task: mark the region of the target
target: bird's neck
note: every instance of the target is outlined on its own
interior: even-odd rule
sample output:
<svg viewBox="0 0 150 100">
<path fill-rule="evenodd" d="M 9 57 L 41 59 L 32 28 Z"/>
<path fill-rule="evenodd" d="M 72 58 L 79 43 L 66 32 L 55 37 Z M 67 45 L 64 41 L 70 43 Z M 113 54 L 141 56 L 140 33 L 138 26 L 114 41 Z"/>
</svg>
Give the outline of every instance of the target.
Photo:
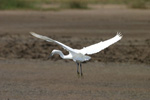
<svg viewBox="0 0 150 100">
<path fill-rule="evenodd" d="M 55 54 L 61 55 L 59 56 L 63 59 L 69 59 L 71 58 L 67 56 L 69 55 L 65 55 L 59 50 L 57 50 L 56 52 L 55 50 Z"/>
</svg>

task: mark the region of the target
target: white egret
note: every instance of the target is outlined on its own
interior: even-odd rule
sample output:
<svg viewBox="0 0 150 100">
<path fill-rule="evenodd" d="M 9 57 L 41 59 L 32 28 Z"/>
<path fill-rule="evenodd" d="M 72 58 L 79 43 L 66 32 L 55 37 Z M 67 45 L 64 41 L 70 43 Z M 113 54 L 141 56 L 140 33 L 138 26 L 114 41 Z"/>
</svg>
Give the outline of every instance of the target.
<svg viewBox="0 0 150 100">
<path fill-rule="evenodd" d="M 48 37 L 37 34 L 33 32 L 30 32 L 31 34 L 37 38 L 39 38 L 45 40 L 49 42 L 53 42 L 59 45 L 69 52 L 69 54 L 68 55 L 64 55 L 60 50 L 53 50 L 49 57 L 49 58 L 53 56 L 55 54 L 61 55 L 59 56 L 63 59 L 71 59 L 75 62 L 77 63 L 77 73 L 78 75 L 81 74 L 81 76 L 83 75 L 82 71 L 82 67 L 81 63 L 87 61 L 91 59 L 91 57 L 87 55 L 89 55 L 94 54 L 99 52 L 104 49 L 120 40 L 122 38 L 122 34 L 118 32 L 117 32 L 116 36 L 112 38 L 105 41 L 102 41 L 93 45 L 85 47 L 81 49 L 74 49 L 62 43 L 52 39 Z M 79 65 L 80 66 L 80 74 L 79 72 Z"/>
</svg>

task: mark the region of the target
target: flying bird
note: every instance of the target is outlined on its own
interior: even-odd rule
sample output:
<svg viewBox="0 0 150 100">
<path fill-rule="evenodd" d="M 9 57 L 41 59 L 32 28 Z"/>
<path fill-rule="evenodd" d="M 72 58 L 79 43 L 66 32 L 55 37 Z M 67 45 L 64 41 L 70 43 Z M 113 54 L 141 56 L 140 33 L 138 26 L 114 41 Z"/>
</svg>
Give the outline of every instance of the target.
<svg viewBox="0 0 150 100">
<path fill-rule="evenodd" d="M 49 56 L 48 58 L 50 58 L 55 54 L 61 55 L 59 56 L 63 59 L 71 59 L 75 62 L 77 63 L 77 74 L 83 76 L 82 67 L 82 63 L 91 59 L 92 58 L 88 55 L 91 55 L 99 52 L 113 44 L 120 40 L 122 40 L 120 39 L 124 36 L 121 33 L 117 32 L 116 36 L 115 36 L 112 38 L 105 41 L 102 41 L 98 43 L 85 47 L 81 49 L 74 49 L 58 41 L 52 39 L 46 36 L 44 36 L 37 34 L 33 32 L 30 32 L 31 34 L 32 35 L 43 40 L 47 40 L 46 41 L 55 43 L 59 45 L 63 48 L 69 52 L 69 54 L 67 55 L 65 55 L 61 52 L 63 51 L 57 50 L 53 50 Z M 80 67 L 80 73 L 79 70 L 79 65 Z"/>
</svg>

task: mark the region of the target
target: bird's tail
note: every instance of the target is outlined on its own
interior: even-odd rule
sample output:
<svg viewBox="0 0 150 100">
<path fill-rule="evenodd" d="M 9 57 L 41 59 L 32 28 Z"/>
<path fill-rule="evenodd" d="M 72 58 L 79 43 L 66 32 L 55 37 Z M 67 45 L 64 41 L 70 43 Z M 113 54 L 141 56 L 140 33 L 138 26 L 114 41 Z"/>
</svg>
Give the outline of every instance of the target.
<svg viewBox="0 0 150 100">
<path fill-rule="evenodd" d="M 91 57 L 89 56 L 85 56 L 85 61 L 87 61 L 91 59 Z"/>
</svg>

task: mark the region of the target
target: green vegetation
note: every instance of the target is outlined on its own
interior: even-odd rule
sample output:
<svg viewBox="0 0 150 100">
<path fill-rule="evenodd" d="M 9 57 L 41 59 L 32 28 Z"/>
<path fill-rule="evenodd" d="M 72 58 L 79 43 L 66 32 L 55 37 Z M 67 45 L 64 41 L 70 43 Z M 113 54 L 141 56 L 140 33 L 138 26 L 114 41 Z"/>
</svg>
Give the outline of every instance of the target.
<svg viewBox="0 0 150 100">
<path fill-rule="evenodd" d="M 150 0 L 0 0 L 0 10 L 7 9 L 24 9 L 41 10 L 55 10 L 67 8 L 68 10 L 68 8 L 73 9 L 86 9 L 88 8 L 88 4 L 124 4 L 130 7 L 131 8 L 138 8 L 143 9 L 148 8 L 150 4 Z M 55 4 L 60 5 L 56 7 L 51 6 L 51 5 Z M 43 5 L 49 5 L 49 7 L 43 7 Z"/>
<path fill-rule="evenodd" d="M 129 4 L 129 7 L 133 8 L 146 9 L 147 7 L 147 5 L 146 5 L 148 1 L 146 0 L 132 0 L 132 2 L 129 2 L 128 6 Z"/>
<path fill-rule="evenodd" d="M 26 1 L 27 0 L 0 0 L 0 9 L 28 9 L 26 8 L 31 9 L 33 9 L 34 5 L 33 6 L 34 3 Z"/>
<path fill-rule="evenodd" d="M 88 7 L 87 3 L 82 1 L 79 1 L 74 0 L 64 3 L 63 2 L 61 7 L 64 8 L 77 9 L 87 9 Z"/>
<path fill-rule="evenodd" d="M 21 9 L 25 9 L 23 10 L 27 9 L 30 10 L 28 9 L 33 10 L 58 10 L 58 8 L 50 8 L 52 7 L 46 8 L 42 7 L 41 5 L 45 3 L 50 3 L 45 0 L 41 1 L 42 0 L 0 0 L 0 10 L 12 10 Z"/>
</svg>

